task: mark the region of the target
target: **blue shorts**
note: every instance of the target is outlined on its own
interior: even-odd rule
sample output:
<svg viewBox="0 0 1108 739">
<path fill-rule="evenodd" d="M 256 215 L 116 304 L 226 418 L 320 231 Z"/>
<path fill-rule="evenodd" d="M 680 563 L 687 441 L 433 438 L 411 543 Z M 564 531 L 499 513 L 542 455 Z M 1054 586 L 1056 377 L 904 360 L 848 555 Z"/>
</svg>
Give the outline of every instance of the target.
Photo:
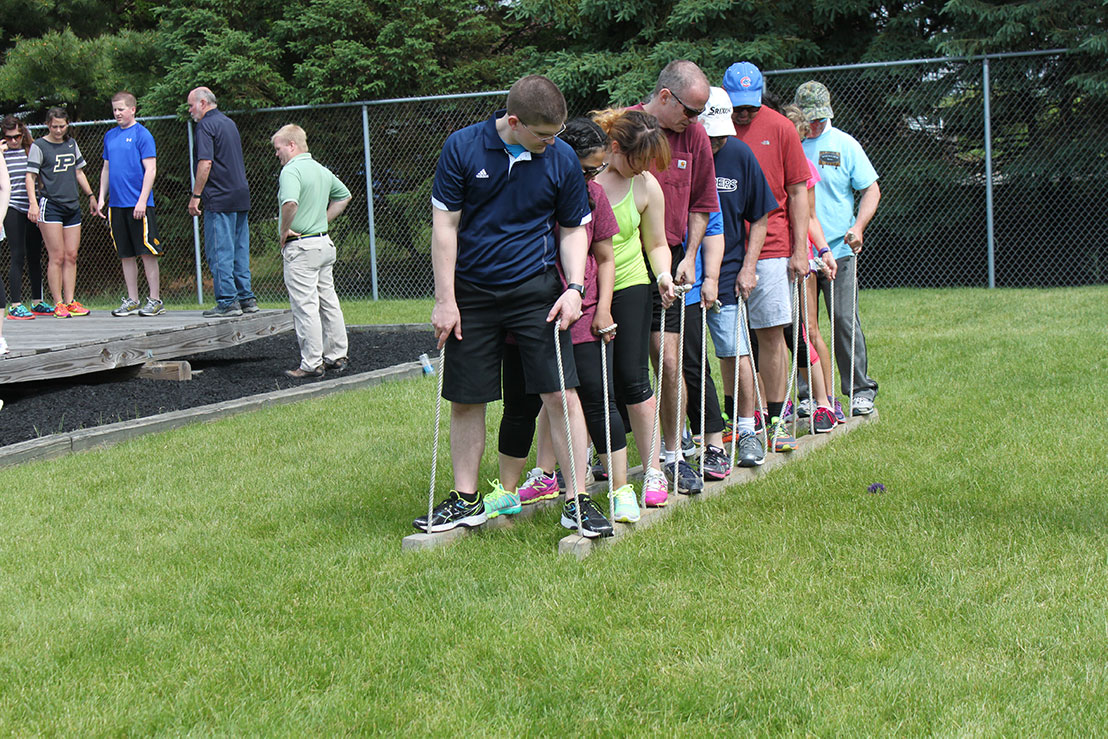
<svg viewBox="0 0 1108 739">
<path fill-rule="evenodd" d="M 42 197 L 39 201 L 39 223 L 61 224 L 65 228 L 80 226 L 82 222 L 82 215 L 80 205 L 61 204 Z"/>
<path fill-rule="evenodd" d="M 714 345 L 717 358 L 731 358 L 750 355 L 750 347 L 747 340 L 747 332 L 740 327 L 736 342 L 736 329 L 739 324 L 739 308 L 737 304 L 722 306 L 719 313 L 712 311 L 707 312 L 707 321 Z M 739 350 L 736 355 L 736 345 Z"/>
</svg>

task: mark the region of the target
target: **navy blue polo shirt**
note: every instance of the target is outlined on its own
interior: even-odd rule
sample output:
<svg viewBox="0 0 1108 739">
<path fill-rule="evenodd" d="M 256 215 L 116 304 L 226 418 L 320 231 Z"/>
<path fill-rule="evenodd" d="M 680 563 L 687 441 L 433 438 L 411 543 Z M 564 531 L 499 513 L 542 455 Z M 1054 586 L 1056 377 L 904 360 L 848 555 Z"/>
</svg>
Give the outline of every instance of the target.
<svg viewBox="0 0 1108 739">
<path fill-rule="evenodd" d="M 234 212 L 249 211 L 251 206 L 249 186 L 247 181 L 240 135 L 235 123 L 216 108 L 208 111 L 196 125 L 195 160 L 212 160 L 209 178 L 201 194 L 204 210 L 211 212 Z"/>
<path fill-rule="evenodd" d="M 714 157 L 717 188 L 724 225 L 725 245 L 719 280 L 719 300 L 723 305 L 737 304 L 734 286 L 745 256 L 747 233 L 746 223 L 756 221 L 777 207 L 776 199 L 752 150 L 747 144 L 735 137 L 729 137 L 723 147 Z"/>
<path fill-rule="evenodd" d="M 555 264 L 557 243 L 554 232 L 555 223 L 567 228 L 587 224 L 591 217 L 586 187 L 578 158 L 570 146 L 558 138 L 540 154 L 525 152 L 513 161 L 496 130 L 496 120 L 507 112 L 501 109 L 488 120 L 454 132 L 447 138 L 438 162 L 432 190 L 432 206 L 447 212 L 460 211 L 455 276 L 482 285 L 504 285 L 520 282 Z"/>
</svg>

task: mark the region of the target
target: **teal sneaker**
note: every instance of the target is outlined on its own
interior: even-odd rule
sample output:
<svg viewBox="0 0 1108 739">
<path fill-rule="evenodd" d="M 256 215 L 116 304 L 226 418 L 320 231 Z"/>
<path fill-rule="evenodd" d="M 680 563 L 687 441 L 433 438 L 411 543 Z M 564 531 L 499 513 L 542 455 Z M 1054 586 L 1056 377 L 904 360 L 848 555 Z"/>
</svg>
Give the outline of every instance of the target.
<svg viewBox="0 0 1108 739">
<path fill-rule="evenodd" d="M 494 518 L 502 514 L 509 515 L 521 513 L 522 507 L 518 494 L 506 490 L 498 479 L 489 481 L 493 488 L 492 492 L 484 496 L 485 513 L 489 519 Z"/>
<path fill-rule="evenodd" d="M 640 518 L 640 510 L 638 505 L 637 498 L 632 485 L 627 484 L 613 491 L 612 495 L 614 500 L 614 519 L 617 522 L 630 523 L 636 523 Z"/>
</svg>

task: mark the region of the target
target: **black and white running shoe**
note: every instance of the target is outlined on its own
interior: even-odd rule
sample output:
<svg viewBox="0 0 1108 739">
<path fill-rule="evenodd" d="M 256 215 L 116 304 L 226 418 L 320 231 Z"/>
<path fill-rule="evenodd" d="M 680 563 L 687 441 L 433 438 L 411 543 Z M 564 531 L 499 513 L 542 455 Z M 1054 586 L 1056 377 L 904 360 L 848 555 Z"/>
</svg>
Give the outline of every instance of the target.
<svg viewBox="0 0 1108 739">
<path fill-rule="evenodd" d="M 739 437 L 737 453 L 738 459 L 738 466 L 747 468 L 763 465 L 765 458 L 765 452 L 761 441 L 756 434 L 747 430 L 742 430 Z"/>
<path fill-rule="evenodd" d="M 613 535 L 613 527 L 607 518 L 599 509 L 587 494 L 580 494 L 574 498 L 567 500 L 563 507 L 561 518 L 561 525 L 565 528 L 572 530 L 578 530 L 577 521 L 577 504 L 581 505 L 581 528 L 579 533 L 586 538 L 608 537 Z"/>
<path fill-rule="evenodd" d="M 679 457 L 676 464 L 666 464 L 664 470 L 671 485 L 675 474 L 677 478 L 677 492 L 686 495 L 695 495 L 703 492 L 703 481 L 698 472 L 683 459 Z"/>
<path fill-rule="evenodd" d="M 446 499 L 434 508 L 432 513 L 431 532 L 436 533 L 449 531 L 460 526 L 470 528 L 480 526 L 488 520 L 483 500 L 479 497 L 476 502 L 470 503 L 462 499 L 457 492 L 452 490 Z M 413 521 L 413 527 L 423 532 L 427 532 L 427 516 L 421 516 Z"/>
</svg>

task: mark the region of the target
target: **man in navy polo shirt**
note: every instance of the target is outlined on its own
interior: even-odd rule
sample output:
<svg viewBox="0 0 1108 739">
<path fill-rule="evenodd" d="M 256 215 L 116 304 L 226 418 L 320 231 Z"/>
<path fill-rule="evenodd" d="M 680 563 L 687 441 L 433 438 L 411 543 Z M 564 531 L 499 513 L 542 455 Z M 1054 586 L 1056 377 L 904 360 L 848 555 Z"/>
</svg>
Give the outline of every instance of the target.
<svg viewBox="0 0 1108 739">
<path fill-rule="evenodd" d="M 485 405 L 501 397 L 501 366 L 505 336 L 510 331 L 516 339 L 523 362 L 526 392 L 540 394 L 550 417 L 556 455 L 563 471 L 571 470 L 560 394 L 553 321 L 559 323 L 565 384 L 569 389 L 578 385 L 567 328 L 580 316 L 590 209 L 580 163 L 572 148 L 556 137 L 564 128 L 568 108 L 560 91 L 548 78 L 533 74 L 517 81 L 509 91 L 506 110 L 497 111 L 491 118 L 453 133 L 446 141 L 436 169 L 432 193 L 432 260 L 435 277 L 435 304 L 431 319 L 440 348 L 446 344 L 443 397 L 451 402 L 451 452 L 455 486 L 447 498 L 432 510 L 432 532 L 482 525 L 488 517 L 477 483 L 486 436 Z M 584 492 L 587 463 L 585 423 L 576 391 L 567 390 L 576 479 L 567 480 L 567 497 L 561 524 L 576 530 L 579 505 L 582 535 L 593 537 L 612 534 L 612 526 Z M 495 513 L 517 513 L 520 502 L 502 499 L 513 494 L 496 489 Z M 563 291 L 554 261 L 559 257 L 569 287 Z M 426 516 L 414 520 L 416 529 L 427 530 Z"/>
</svg>

